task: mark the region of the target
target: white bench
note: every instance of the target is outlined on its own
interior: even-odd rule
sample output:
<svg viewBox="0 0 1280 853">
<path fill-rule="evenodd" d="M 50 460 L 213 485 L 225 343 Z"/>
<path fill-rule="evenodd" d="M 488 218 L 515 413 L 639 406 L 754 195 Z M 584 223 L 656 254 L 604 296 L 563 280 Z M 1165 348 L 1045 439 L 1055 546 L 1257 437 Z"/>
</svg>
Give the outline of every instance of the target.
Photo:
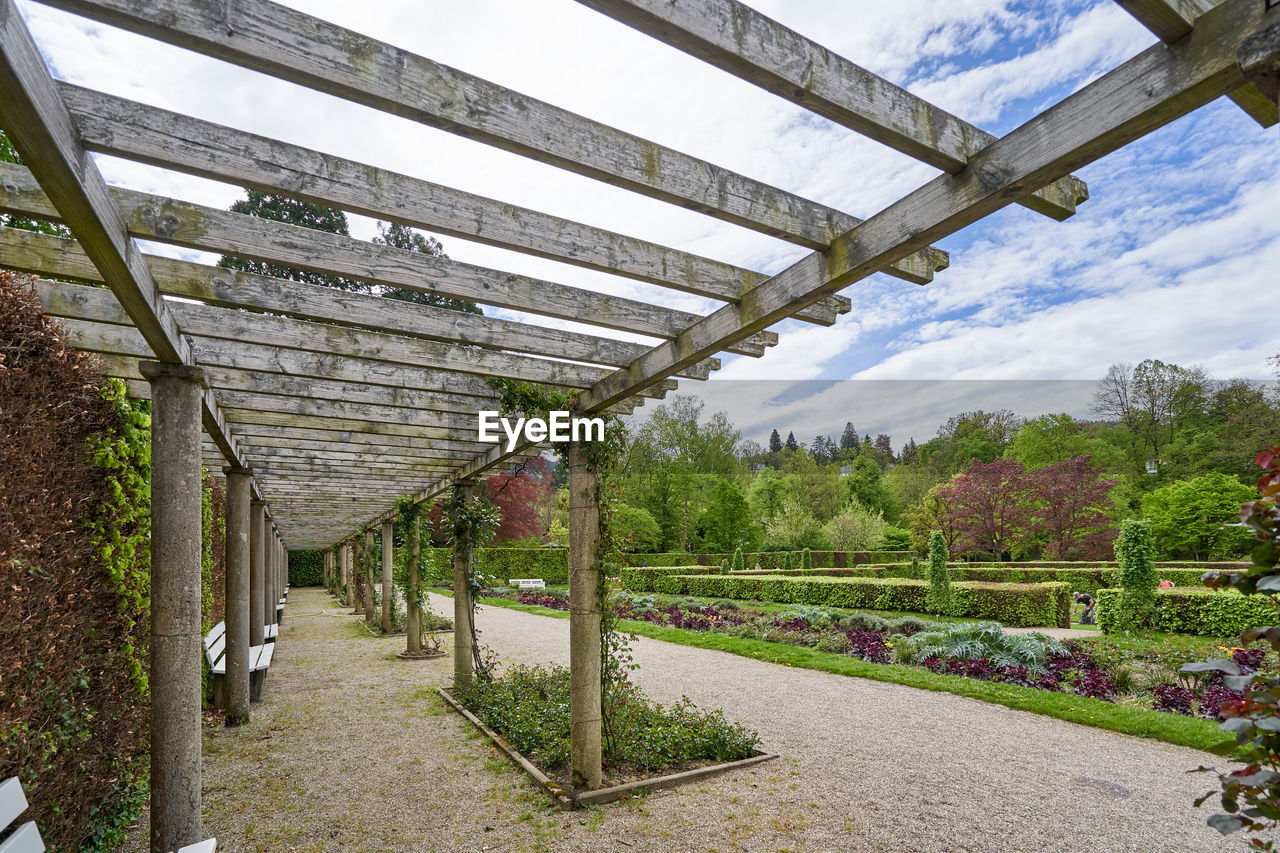
<svg viewBox="0 0 1280 853">
<path fill-rule="evenodd" d="M 223 684 L 226 668 L 225 646 L 226 642 L 226 629 L 225 622 L 218 622 L 204 638 L 204 649 L 214 680 L 214 691 L 215 701 L 219 706 L 224 705 L 222 694 Z M 278 626 L 264 626 L 264 644 L 249 647 L 250 692 L 251 702 L 260 700 L 262 683 L 273 656 L 275 646 L 274 642 L 265 642 L 266 635 Z"/>
<path fill-rule="evenodd" d="M 0 783 L 0 835 L 28 808 L 28 803 L 18 777 L 12 777 Z M 0 846 L 0 853 L 42 853 L 47 849 L 33 820 L 28 821 L 16 829 Z M 216 853 L 216 839 L 209 839 L 204 841 L 182 847 L 176 853 Z"/>
<path fill-rule="evenodd" d="M 543 579 L 538 578 L 534 579 L 509 579 L 508 585 L 522 590 L 527 589 L 545 589 L 545 583 Z"/>
</svg>

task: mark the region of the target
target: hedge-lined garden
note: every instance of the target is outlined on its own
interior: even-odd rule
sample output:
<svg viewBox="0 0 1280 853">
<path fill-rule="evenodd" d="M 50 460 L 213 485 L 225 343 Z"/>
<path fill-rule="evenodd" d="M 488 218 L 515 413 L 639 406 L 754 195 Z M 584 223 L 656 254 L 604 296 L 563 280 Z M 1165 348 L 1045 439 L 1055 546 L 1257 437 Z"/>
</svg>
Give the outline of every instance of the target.
<svg viewBox="0 0 1280 853">
<path fill-rule="evenodd" d="M 1155 605 L 1150 618 L 1150 627 L 1157 631 L 1216 637 L 1234 636 L 1249 628 L 1273 625 L 1276 620 L 1276 613 L 1269 599 L 1260 595 L 1243 595 L 1234 590 L 1213 590 L 1204 588 L 1156 590 Z M 1119 589 L 1102 589 L 1097 592 L 1099 626 L 1107 633 L 1123 630 L 1119 620 L 1123 591 Z"/>
</svg>

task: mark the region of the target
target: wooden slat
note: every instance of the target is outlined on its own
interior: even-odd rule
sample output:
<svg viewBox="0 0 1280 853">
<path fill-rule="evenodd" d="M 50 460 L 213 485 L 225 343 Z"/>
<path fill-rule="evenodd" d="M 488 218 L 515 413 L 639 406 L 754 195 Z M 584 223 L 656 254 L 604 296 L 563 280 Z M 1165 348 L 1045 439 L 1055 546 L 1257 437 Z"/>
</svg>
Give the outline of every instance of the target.
<svg viewBox="0 0 1280 853">
<path fill-rule="evenodd" d="M 163 294 L 197 300 L 224 307 L 245 308 L 324 322 L 544 356 L 617 366 L 625 365 L 650 347 L 641 344 L 522 323 L 248 273 L 147 254 L 147 260 Z M 75 241 L 13 228 L 0 228 L 0 256 L 9 268 L 56 278 L 71 278 L 93 283 L 101 278 Z M 689 378 L 705 379 L 719 362 L 710 359 L 689 372 Z"/>
<path fill-rule="evenodd" d="M 165 362 L 193 364 L 193 356 L 162 300 L 154 279 L 128 233 L 122 218 L 92 158 L 85 152 L 51 76 L 13 1 L 0 0 L 0 124 L 43 191 L 49 193 L 58 219 L 66 223 L 82 243 L 87 254 L 139 330 L 156 359 Z M 218 443 L 228 463 L 239 465 L 235 444 L 226 431 L 215 398 L 207 389 L 202 396 L 202 425 Z"/>
<path fill-rule="evenodd" d="M 115 187 L 109 189 L 134 236 L 169 244 L 358 279 L 373 284 L 477 302 L 605 327 L 669 338 L 700 317 L 695 314 L 400 249 L 326 232 Z M 23 167 L 0 162 L 0 210 L 32 217 L 57 220 L 60 216 L 28 171 Z M 768 331 L 732 351 L 755 356 L 777 341 L 776 334 Z"/>
<path fill-rule="evenodd" d="M 177 113 L 63 83 L 60 90 L 87 149 L 275 193 L 435 232 L 618 275 L 711 298 L 734 302 L 744 291 L 767 278 L 767 274 L 426 181 Z M 830 325 L 851 308 L 848 297 L 832 296 L 795 316 L 818 325 Z"/>
<path fill-rule="evenodd" d="M 1215 4 L 1215 0 L 1115 0 L 1118 4 L 1165 43 L 1173 43 L 1190 34 L 1197 18 Z M 1275 101 L 1265 95 L 1251 82 L 1228 93 L 1228 97 L 1263 127 L 1270 127 L 1280 122 L 1280 108 Z"/>
<path fill-rule="evenodd" d="M 0 846 L 0 853 L 43 853 L 46 849 L 37 827 L 34 821 L 28 821 L 17 828 Z"/>
<path fill-rule="evenodd" d="M 234 7 L 207 7 L 174 0 L 44 0 L 51 5 L 494 146 L 816 249 L 826 248 L 833 238 L 857 224 L 857 218 L 615 129 L 347 29 L 266 0 L 238 0 Z M 931 248 L 899 267 L 899 271 L 925 281 L 946 264 L 945 253 Z"/>
<path fill-rule="evenodd" d="M 964 167 L 971 156 L 994 141 L 996 137 L 893 84 L 735 0 L 578 0 L 578 2 L 816 113 L 922 161 L 952 173 Z M 1059 221 L 1074 215 L 1077 204 L 1088 198 L 1088 189 L 1082 180 L 1069 176 L 1018 200 L 1021 204 Z"/>
<path fill-rule="evenodd" d="M 18 777 L 11 777 L 0 782 L 0 833 L 8 828 L 28 808 L 28 803 L 20 781 Z"/>
</svg>

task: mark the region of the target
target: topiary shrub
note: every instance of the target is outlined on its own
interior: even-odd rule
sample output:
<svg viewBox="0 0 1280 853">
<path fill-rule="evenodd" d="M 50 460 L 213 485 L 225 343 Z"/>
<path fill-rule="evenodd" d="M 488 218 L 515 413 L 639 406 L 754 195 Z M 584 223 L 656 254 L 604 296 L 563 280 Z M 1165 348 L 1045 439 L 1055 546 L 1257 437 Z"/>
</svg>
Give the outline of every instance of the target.
<svg viewBox="0 0 1280 853">
<path fill-rule="evenodd" d="M 943 615 L 954 615 L 955 605 L 947 564 L 948 552 L 945 538 L 940 531 L 933 531 L 930 536 L 928 557 L 929 563 L 929 572 L 928 577 L 929 587 L 925 607 L 927 612 Z"/>
<path fill-rule="evenodd" d="M 732 559 L 731 570 L 734 571 L 740 572 L 745 570 L 745 561 L 741 546 L 735 550 Z"/>
<path fill-rule="evenodd" d="M 803 549 L 801 556 L 801 570 L 806 571 L 811 571 L 813 568 L 813 564 L 811 550 L 807 547 Z"/>
<path fill-rule="evenodd" d="M 1130 519 L 1123 523 L 1114 547 L 1114 552 L 1119 565 L 1121 594 L 1115 626 L 1121 630 L 1134 630 L 1147 627 L 1151 619 L 1155 603 L 1157 584 L 1153 563 L 1155 547 L 1149 524 L 1145 521 Z"/>
</svg>

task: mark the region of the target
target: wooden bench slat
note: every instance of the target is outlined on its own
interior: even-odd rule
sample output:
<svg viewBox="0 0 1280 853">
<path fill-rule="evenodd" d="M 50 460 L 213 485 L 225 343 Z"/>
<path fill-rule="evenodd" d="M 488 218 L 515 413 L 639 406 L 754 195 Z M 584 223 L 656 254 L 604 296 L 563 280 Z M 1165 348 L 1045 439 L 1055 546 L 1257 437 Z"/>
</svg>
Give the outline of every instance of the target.
<svg viewBox="0 0 1280 853">
<path fill-rule="evenodd" d="M 28 807 L 28 803 L 18 777 L 11 777 L 0 783 L 0 831 L 2 831 L 13 823 Z"/>
<path fill-rule="evenodd" d="M 258 662 L 254 669 L 268 669 L 270 665 L 275 649 L 275 644 L 265 644 L 262 649 Z"/>
<path fill-rule="evenodd" d="M 226 625 L 225 621 L 221 621 L 213 626 L 205 637 L 204 642 L 206 647 L 210 646 L 219 638 L 225 635 Z"/>
<path fill-rule="evenodd" d="M 0 853 L 44 853 L 46 848 L 33 820 L 22 825 L 0 845 Z"/>
</svg>

